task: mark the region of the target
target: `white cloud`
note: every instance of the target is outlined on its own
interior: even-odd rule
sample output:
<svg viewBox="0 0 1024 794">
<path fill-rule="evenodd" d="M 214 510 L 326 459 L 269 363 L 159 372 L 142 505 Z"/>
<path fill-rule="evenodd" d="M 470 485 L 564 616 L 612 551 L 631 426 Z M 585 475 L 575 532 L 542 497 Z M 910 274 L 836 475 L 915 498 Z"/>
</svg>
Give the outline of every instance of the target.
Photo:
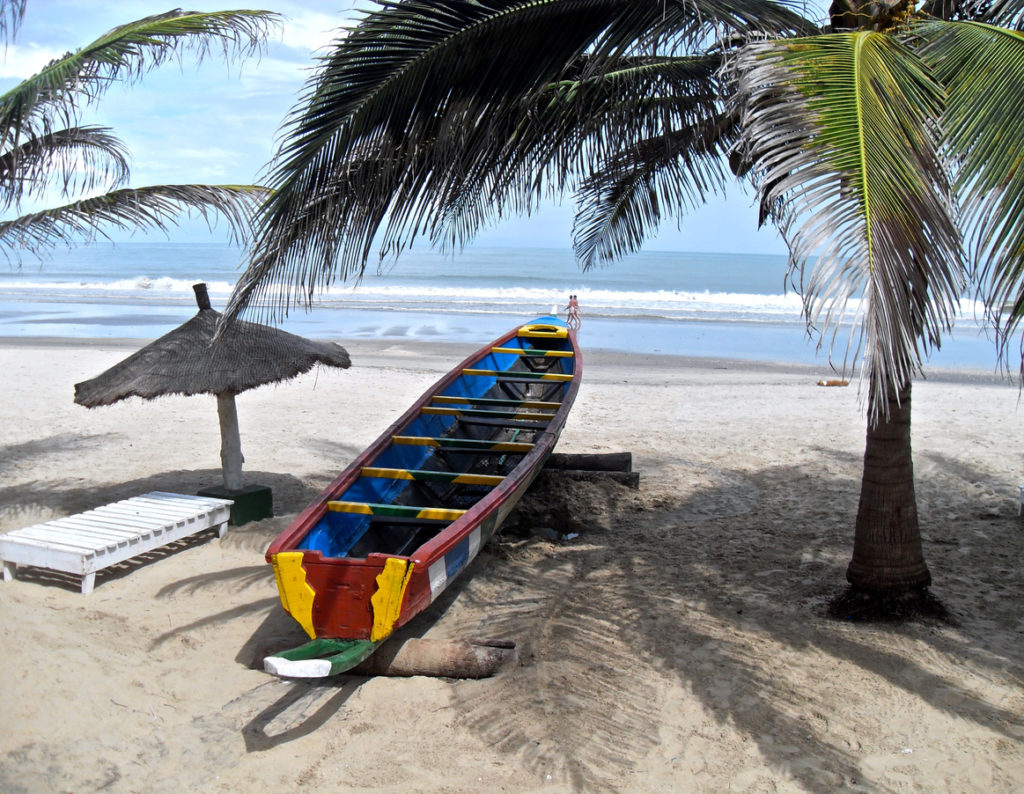
<svg viewBox="0 0 1024 794">
<path fill-rule="evenodd" d="M 335 13 L 330 14 L 291 4 L 281 4 L 280 12 L 285 16 L 281 41 L 287 47 L 313 54 L 319 54 L 339 36 L 338 29 L 352 20 L 355 16 L 351 10 L 351 4 L 348 10 L 342 9 Z"/>
<path fill-rule="evenodd" d="M 4 55 L 0 60 L 0 79 L 12 79 L 23 80 L 37 73 L 51 61 L 63 55 L 66 50 L 59 50 L 34 44 L 22 45 L 14 44 L 8 46 Z"/>
</svg>

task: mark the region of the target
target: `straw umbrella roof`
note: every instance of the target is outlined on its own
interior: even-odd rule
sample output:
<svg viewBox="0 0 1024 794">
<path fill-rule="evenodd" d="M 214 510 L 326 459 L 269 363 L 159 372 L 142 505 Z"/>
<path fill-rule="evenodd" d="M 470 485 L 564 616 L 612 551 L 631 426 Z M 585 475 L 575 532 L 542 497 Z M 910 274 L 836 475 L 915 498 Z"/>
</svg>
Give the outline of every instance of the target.
<svg viewBox="0 0 1024 794">
<path fill-rule="evenodd" d="M 237 394 L 264 384 L 287 380 L 306 372 L 317 364 L 346 368 L 351 365 L 347 350 L 335 343 L 313 341 L 266 325 L 236 320 L 224 332 L 216 344 L 212 344 L 221 314 L 211 308 L 205 285 L 199 284 L 194 287 L 200 309 L 194 317 L 94 378 L 75 385 L 75 402 L 90 408 L 111 404 L 132 396 L 150 399 L 165 395 Z"/>
</svg>

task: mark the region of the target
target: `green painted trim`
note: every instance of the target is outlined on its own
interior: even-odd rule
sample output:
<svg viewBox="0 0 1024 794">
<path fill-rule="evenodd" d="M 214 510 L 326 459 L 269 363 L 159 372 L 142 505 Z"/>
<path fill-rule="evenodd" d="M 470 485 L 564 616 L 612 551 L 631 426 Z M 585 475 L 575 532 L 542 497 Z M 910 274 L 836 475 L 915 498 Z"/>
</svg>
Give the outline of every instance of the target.
<svg viewBox="0 0 1024 794">
<path fill-rule="evenodd" d="M 331 667 L 328 675 L 340 674 L 354 667 L 371 655 L 379 644 L 368 640 L 343 640 L 327 638 L 318 638 L 295 648 L 272 655 L 291 661 L 303 661 L 317 659 L 325 659 L 330 662 Z"/>
</svg>

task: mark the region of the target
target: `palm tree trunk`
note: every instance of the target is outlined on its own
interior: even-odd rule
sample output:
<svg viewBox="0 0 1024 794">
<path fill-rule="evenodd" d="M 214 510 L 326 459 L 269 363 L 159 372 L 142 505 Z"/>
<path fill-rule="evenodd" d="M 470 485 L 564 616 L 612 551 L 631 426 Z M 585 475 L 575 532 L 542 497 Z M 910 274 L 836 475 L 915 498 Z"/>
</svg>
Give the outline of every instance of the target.
<svg viewBox="0 0 1024 794">
<path fill-rule="evenodd" d="M 923 556 L 915 495 L 910 434 L 911 424 L 911 385 L 908 380 L 900 389 L 892 389 L 887 396 L 889 414 L 874 426 L 868 425 L 860 501 L 856 523 L 853 556 L 847 570 L 847 579 L 855 588 L 880 593 L 894 593 L 927 587 L 932 580 Z"/>
</svg>

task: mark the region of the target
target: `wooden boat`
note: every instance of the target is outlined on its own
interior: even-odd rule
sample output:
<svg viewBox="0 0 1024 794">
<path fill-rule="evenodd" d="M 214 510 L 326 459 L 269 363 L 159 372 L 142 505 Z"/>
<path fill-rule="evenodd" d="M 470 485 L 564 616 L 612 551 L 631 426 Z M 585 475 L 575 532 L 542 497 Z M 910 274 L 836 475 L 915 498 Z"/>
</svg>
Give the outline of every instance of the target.
<svg viewBox="0 0 1024 794">
<path fill-rule="evenodd" d="M 559 437 L 579 386 L 582 368 L 575 334 L 558 318 L 547 316 L 516 328 L 473 354 L 441 379 L 367 449 L 270 545 L 266 556 L 274 570 L 283 606 L 312 638 L 307 644 L 265 659 L 265 670 L 282 676 L 319 677 L 346 671 L 370 655 L 393 631 L 427 608 L 466 567 L 511 511 L 545 463 Z"/>
</svg>

